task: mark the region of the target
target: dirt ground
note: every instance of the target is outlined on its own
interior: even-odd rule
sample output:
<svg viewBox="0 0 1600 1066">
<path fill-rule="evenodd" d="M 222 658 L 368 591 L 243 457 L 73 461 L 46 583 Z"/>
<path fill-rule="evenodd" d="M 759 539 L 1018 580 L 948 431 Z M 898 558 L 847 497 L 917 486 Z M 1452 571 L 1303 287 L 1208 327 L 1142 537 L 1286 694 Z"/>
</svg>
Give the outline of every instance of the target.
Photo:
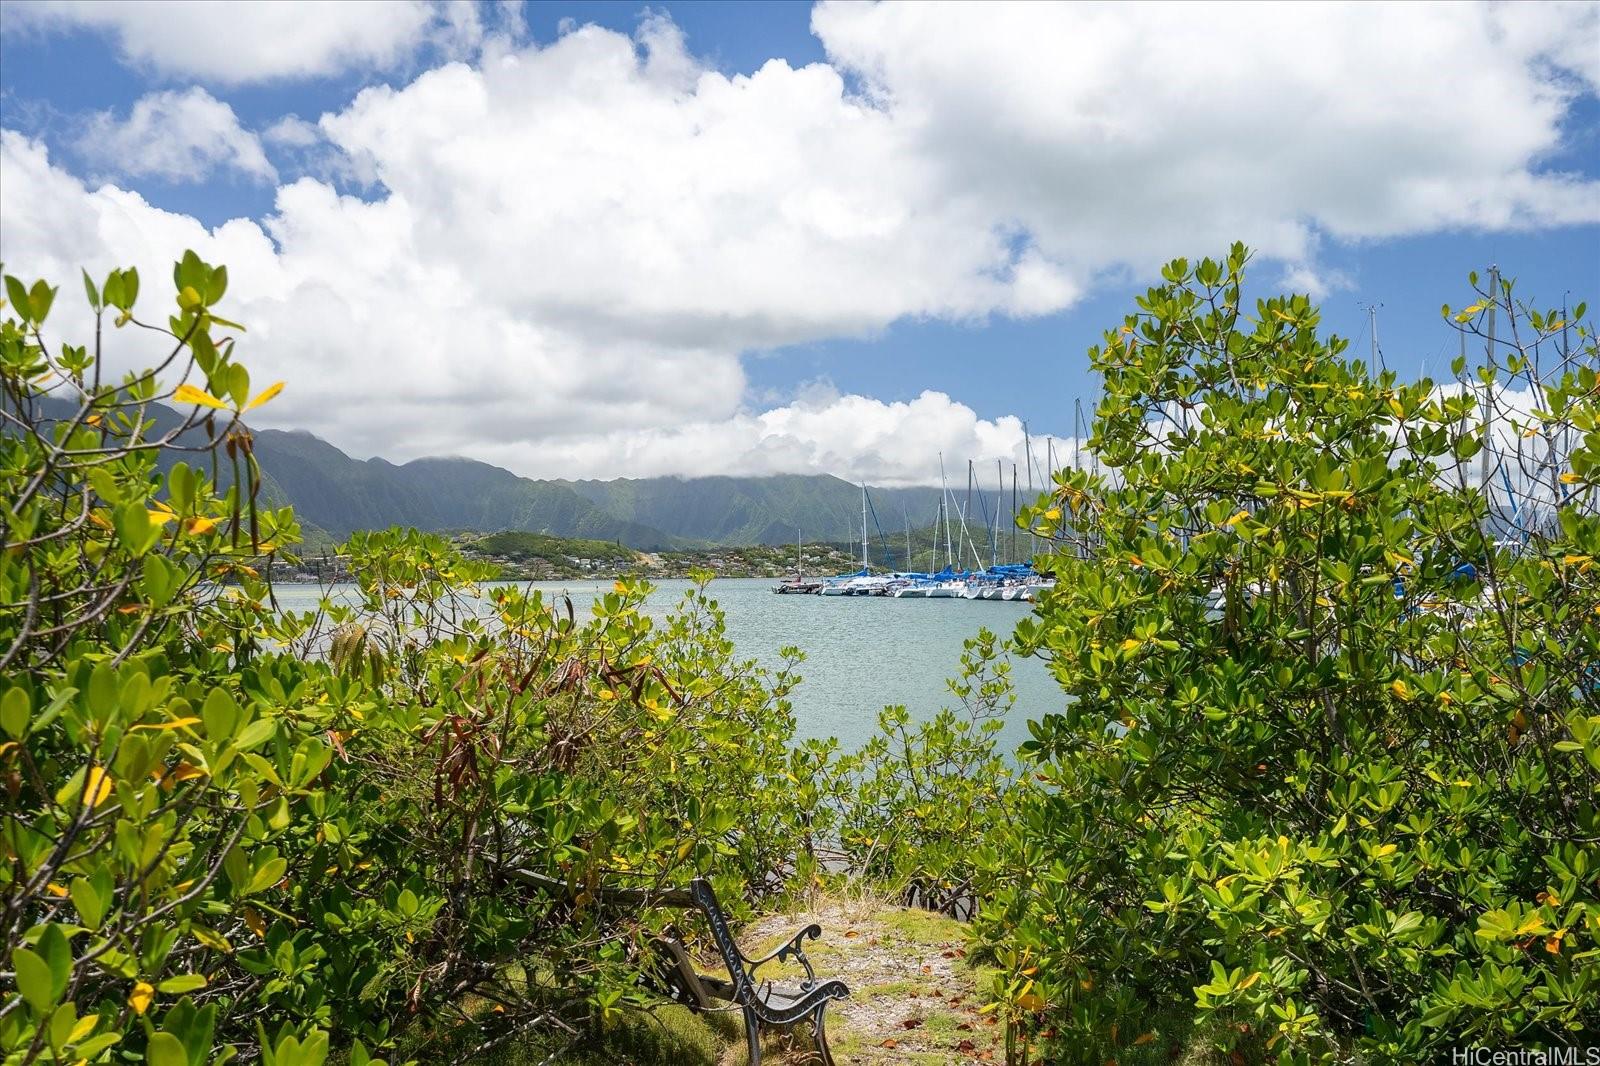
<svg viewBox="0 0 1600 1066">
<path fill-rule="evenodd" d="M 886 906 L 878 901 L 825 899 L 813 910 L 766 917 L 740 931 L 740 943 L 751 954 L 774 947 L 802 926 L 814 921 L 824 928 L 821 940 L 807 942 L 806 950 L 820 978 L 838 978 L 850 987 L 849 999 L 832 1002 L 827 1009 L 829 1041 L 839 1065 L 897 1063 L 935 1064 L 1004 1061 L 1000 1029 L 990 1015 L 979 1014 L 979 985 L 987 983 L 988 975 L 965 960 L 962 924 L 925 911 Z M 788 1038 L 776 1035 L 764 1044 L 763 1063 L 787 1066 L 813 1061 L 809 1030 L 802 1026 Z M 720 1066 L 741 1066 L 748 1058 L 740 1041 L 723 1054 Z M 772 971 L 776 982 L 795 980 L 804 973 L 796 964 Z"/>
</svg>

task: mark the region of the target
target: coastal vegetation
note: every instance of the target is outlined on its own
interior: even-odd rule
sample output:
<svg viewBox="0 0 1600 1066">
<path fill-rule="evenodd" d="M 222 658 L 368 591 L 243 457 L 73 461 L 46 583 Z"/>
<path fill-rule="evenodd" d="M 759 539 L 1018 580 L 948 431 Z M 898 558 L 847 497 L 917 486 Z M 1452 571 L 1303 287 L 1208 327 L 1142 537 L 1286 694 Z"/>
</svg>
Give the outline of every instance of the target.
<svg viewBox="0 0 1600 1066">
<path fill-rule="evenodd" d="M 648 940 L 680 916 L 606 896 L 602 887 L 661 888 L 706 875 L 738 921 L 836 896 L 904 901 L 964 920 L 963 980 L 983 979 L 970 1025 L 992 1026 L 1009 1063 L 1147 1061 L 1214 1052 L 1242 1061 L 1417 1063 L 1466 1042 L 1548 1048 L 1600 1029 L 1600 516 L 1600 357 L 1583 315 L 1536 308 L 1492 276 L 1448 320 L 1486 344 L 1482 368 L 1457 363 L 1453 383 L 1409 382 L 1352 358 L 1305 296 L 1248 297 L 1242 246 L 1219 260 L 1177 261 L 1090 355 L 1105 385 L 1092 430 L 1097 469 L 1063 469 L 1020 519 L 1059 581 L 1009 640 L 984 632 L 969 643 L 945 709 L 886 707 L 878 735 L 857 752 L 793 737 L 802 648 L 768 669 L 739 657 L 702 573 L 665 620 L 640 613 L 646 582 L 620 579 L 590 605 L 497 584 L 498 562 L 606 550 L 509 533 L 464 544 L 410 528 L 353 531 L 340 545 L 356 594 L 300 613 L 275 609 L 266 560 L 293 563 L 300 519 L 272 498 L 245 418 L 286 386 L 255 381 L 237 353 L 248 334 L 226 316 L 227 270 L 188 253 L 174 268 L 175 303 L 150 312 L 134 270 L 81 280 L 96 326 L 82 345 L 45 342 L 57 289 L 7 275 L 0 333 L 0 789 L 1 1047 L 8 1063 L 260 1061 L 268 1066 L 478 1059 L 520 1047 L 584 1054 L 661 1005 Z M 998 747 L 1013 655 L 1041 655 L 1068 698 L 1015 754 Z M 105 367 L 119 329 L 163 336 L 164 359 L 115 379 Z"/>
<path fill-rule="evenodd" d="M 487 535 L 461 534 L 454 539 L 466 556 L 482 558 L 499 565 L 501 578 L 537 580 L 635 576 L 654 578 L 684 578 L 698 570 L 720 577 L 782 577 L 795 572 L 797 550 L 795 545 L 708 546 L 645 552 L 602 541 L 583 540 L 515 531 L 503 531 Z M 835 574 L 859 563 L 848 555 L 844 545 L 806 545 L 801 552 L 803 563 L 813 573 Z"/>
</svg>

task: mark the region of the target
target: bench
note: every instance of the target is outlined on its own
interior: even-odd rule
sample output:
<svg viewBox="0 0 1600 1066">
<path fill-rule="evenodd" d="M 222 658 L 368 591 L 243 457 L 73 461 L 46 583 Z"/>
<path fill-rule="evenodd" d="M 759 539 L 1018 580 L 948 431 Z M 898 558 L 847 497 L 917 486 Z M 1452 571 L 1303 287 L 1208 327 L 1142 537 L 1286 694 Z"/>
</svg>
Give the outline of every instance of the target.
<svg viewBox="0 0 1600 1066">
<path fill-rule="evenodd" d="M 780 946 L 759 958 L 751 959 L 737 946 L 711 884 L 703 878 L 695 878 L 688 889 L 644 889 L 601 887 L 594 892 L 597 898 L 639 906 L 657 906 L 699 910 L 705 917 L 730 980 L 699 973 L 680 939 L 673 936 L 656 938 L 653 944 L 660 958 L 658 976 L 668 997 L 696 1011 L 721 1010 L 717 1001 L 735 1004 L 743 1014 L 751 1066 L 760 1065 L 759 1031 L 761 1027 L 787 1027 L 809 1020 L 822 1066 L 834 1066 L 825 1031 L 824 1011 L 829 1000 L 847 998 L 849 988 L 839 980 L 819 981 L 803 949 L 803 941 L 821 937 L 821 926 L 813 924 L 801 929 Z M 771 962 L 782 963 L 792 958 L 800 963 L 807 976 L 794 986 L 781 986 L 757 978 L 756 969 Z M 533 871 L 502 867 L 502 874 L 558 896 L 571 896 L 571 888 L 566 883 Z"/>
<path fill-rule="evenodd" d="M 731 1002 L 740 1008 L 744 1018 L 750 1066 L 760 1066 L 759 1032 L 761 1027 L 787 1027 L 809 1020 L 822 1066 L 834 1066 L 826 1035 L 824 1013 L 828 1001 L 848 997 L 848 987 L 839 980 L 819 981 L 803 947 L 803 941 L 821 937 L 821 927 L 815 924 L 804 927 L 774 950 L 754 960 L 743 953 L 734 939 L 709 881 L 696 877 L 688 891 L 689 902 L 704 914 L 731 981 L 699 973 L 680 940 L 672 937 L 658 938 L 654 944 L 662 956 L 662 980 L 670 997 L 696 1011 L 716 1010 L 715 1001 Z M 781 963 L 793 957 L 807 974 L 796 986 L 780 986 L 756 977 L 757 968 L 774 961 Z"/>
</svg>

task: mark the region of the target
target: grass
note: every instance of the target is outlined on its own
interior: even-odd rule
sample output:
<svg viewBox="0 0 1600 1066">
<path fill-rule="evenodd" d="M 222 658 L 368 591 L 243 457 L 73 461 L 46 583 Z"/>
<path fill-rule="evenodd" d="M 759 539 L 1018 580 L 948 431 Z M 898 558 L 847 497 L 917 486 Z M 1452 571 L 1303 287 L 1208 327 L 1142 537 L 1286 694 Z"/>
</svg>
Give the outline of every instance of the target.
<svg viewBox="0 0 1600 1066">
<path fill-rule="evenodd" d="M 563 1052 L 554 1061 L 569 1066 L 718 1066 L 730 1041 L 728 1016 L 698 1015 L 677 1005 L 668 1005 L 649 1013 L 630 1013 L 570 1051 L 564 1051 L 565 1045 L 532 1039 L 511 1043 L 473 1060 L 473 1066 L 539 1066 L 554 1052 Z"/>
<path fill-rule="evenodd" d="M 850 998 L 830 1005 L 827 1016 L 830 1041 L 840 1066 L 889 1066 L 1004 1062 L 1003 1033 L 991 1016 L 978 1013 L 993 969 L 964 955 L 965 926 L 952 919 L 857 893 L 818 896 L 806 913 L 764 916 L 746 926 L 738 939 L 753 956 L 781 943 L 800 925 L 816 920 L 824 927 L 824 937 L 805 946 L 821 978 L 842 978 L 851 988 Z M 472 1066 L 537 1066 L 545 1061 L 580 1066 L 746 1066 L 742 1020 L 737 1012 L 699 1015 L 674 1004 L 647 1012 L 629 1012 L 572 1048 L 530 1035 L 472 1059 Z M 1214 1034 L 1195 1031 L 1188 1013 L 1176 1011 L 1154 1017 L 1147 1025 L 1156 1038 L 1143 1045 L 1119 1047 L 1114 1053 L 1117 1066 L 1228 1066 L 1228 1057 L 1212 1051 Z M 812 1061 L 809 1027 L 802 1025 L 791 1032 L 763 1034 L 764 1066 L 795 1066 Z M 762 969 L 761 975 L 781 983 L 794 981 L 803 973 L 792 964 Z M 411 1051 L 421 1062 L 432 1062 L 449 1049 L 437 1045 Z M 703 972 L 717 972 L 721 966 L 708 958 L 701 961 Z M 1061 1049 L 1100 1056 L 1090 1048 Z"/>
</svg>

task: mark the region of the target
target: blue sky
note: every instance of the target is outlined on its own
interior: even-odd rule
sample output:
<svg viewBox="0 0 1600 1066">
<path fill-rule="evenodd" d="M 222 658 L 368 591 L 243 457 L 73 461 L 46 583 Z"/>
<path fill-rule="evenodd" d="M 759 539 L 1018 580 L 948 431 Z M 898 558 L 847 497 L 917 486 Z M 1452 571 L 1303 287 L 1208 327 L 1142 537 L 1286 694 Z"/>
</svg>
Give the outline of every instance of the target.
<svg viewBox="0 0 1600 1066">
<path fill-rule="evenodd" d="M 1387 364 L 1407 374 L 1442 370 L 1456 344 L 1438 306 L 1466 302 L 1465 274 L 1495 262 L 1545 305 L 1600 297 L 1600 132 L 1593 5 L 1523 17 L 1513 8 L 1476 8 L 1436 26 L 1425 12 L 1387 8 L 1366 28 L 1354 11 L 1210 28 L 1126 9 L 1087 17 L 1063 7 L 814 8 L 805 3 L 367 5 L 344 26 L 256 21 L 247 8 L 150 8 L 138 15 L 8 2 L 0 32 L 0 124 L 12 135 L 0 180 L 0 209 L 48 201 L 81 231 L 136 234 L 141 247 L 111 250 L 0 214 L 8 270 L 174 257 L 191 236 L 234 258 L 235 283 L 266 325 L 252 362 L 292 383 L 272 417 L 315 431 L 358 455 L 471 454 L 534 475 L 824 471 L 888 482 L 924 479 L 947 447 L 953 459 L 1015 455 L 1016 418 L 1039 434 L 1071 432 L 1073 401 L 1095 399 L 1084 350 L 1125 313 L 1163 258 L 1219 252 L 1233 236 L 1258 246 L 1257 291 L 1314 287 L 1329 326 L 1366 350 L 1372 303 Z M 331 321 L 389 320 L 381 260 L 355 280 L 317 233 L 419 259 L 385 289 L 431 286 L 438 270 L 482 296 L 467 354 L 418 326 L 312 334 L 288 294 L 308 292 Z M 353 413 L 311 383 L 347 391 L 356 374 L 383 374 L 398 398 Z M 1332 56 L 1317 76 L 1252 58 L 1312 43 Z M 1094 69 L 1121 47 L 1117 69 L 1176 85 L 1143 89 Z M 456 379 L 435 373 L 440 359 L 473 361 Z M 137 194 L 145 206 L 131 210 L 102 186 Z M 271 132 L 297 117 L 300 142 Z"/>
</svg>

